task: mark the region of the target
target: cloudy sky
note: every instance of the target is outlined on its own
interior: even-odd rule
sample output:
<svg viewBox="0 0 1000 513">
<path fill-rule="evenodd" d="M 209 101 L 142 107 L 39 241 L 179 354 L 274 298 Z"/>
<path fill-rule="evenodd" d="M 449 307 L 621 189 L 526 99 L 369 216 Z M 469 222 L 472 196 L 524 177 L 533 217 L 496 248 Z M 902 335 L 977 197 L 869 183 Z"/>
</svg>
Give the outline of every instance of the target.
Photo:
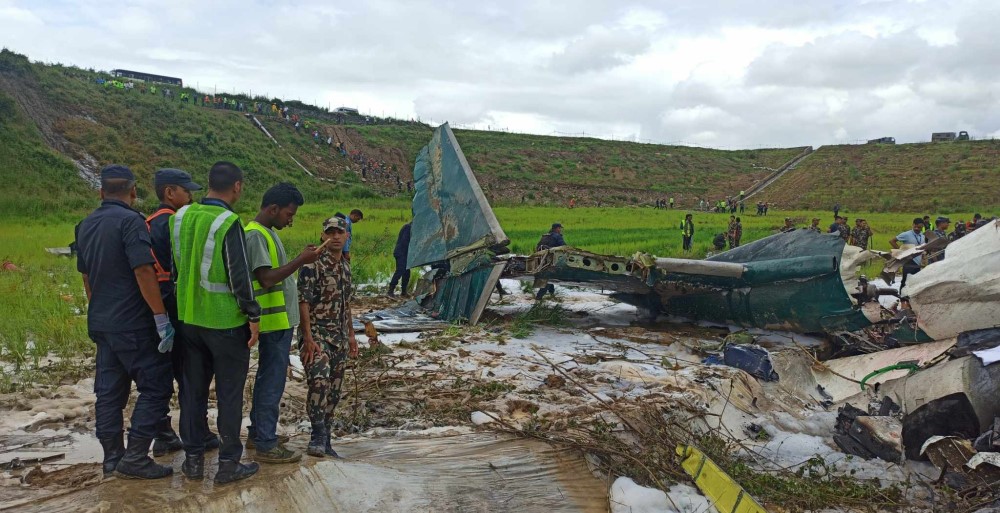
<svg viewBox="0 0 1000 513">
<path fill-rule="evenodd" d="M 564 133 L 731 148 L 849 143 L 882 136 L 895 136 L 899 142 L 928 141 L 931 132 L 967 130 L 975 136 L 1000 135 L 1000 28 L 1000 1 L 804 0 L 537 1 L 369 0 L 358 2 L 256 0 L 252 1 L 136 0 L 119 3 L 101 0 L 0 0 L 0 44 L 37 60 L 105 69 L 128 68 L 176 76 L 204 90 L 252 91 L 329 106 L 355 106 L 363 111 L 461 125 L 545 134 Z"/>
</svg>

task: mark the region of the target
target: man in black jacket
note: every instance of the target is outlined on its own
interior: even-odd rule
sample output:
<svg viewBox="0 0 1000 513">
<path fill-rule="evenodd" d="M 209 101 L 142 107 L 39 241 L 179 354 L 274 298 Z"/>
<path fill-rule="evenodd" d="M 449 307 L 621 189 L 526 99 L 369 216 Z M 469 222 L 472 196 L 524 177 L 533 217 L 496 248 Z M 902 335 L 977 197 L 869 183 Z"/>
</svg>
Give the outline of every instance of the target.
<svg viewBox="0 0 1000 513">
<path fill-rule="evenodd" d="M 192 192 L 203 188 L 194 182 L 188 173 L 177 169 L 159 169 L 154 175 L 154 190 L 160 203 L 158 210 L 145 219 L 149 228 L 156 273 L 162 299 L 171 322 L 178 331 L 173 348 L 170 352 L 173 376 L 178 388 L 178 397 L 180 396 L 182 368 L 183 339 L 178 318 L 175 285 L 171 279 L 172 261 L 169 227 L 169 218 L 180 208 L 192 202 Z M 183 443 L 171 426 L 171 418 L 168 414 L 162 419 L 152 446 L 153 456 L 160 456 L 183 449 Z M 208 449 L 218 449 L 220 439 L 205 426 L 209 434 L 205 442 Z"/>
<path fill-rule="evenodd" d="M 408 288 L 410 273 L 407 267 L 408 251 L 411 233 L 411 223 L 406 223 L 400 230 L 397 239 L 393 254 L 395 261 L 395 271 L 390 281 L 388 293 L 388 297 L 395 297 L 395 289 L 398 282 L 402 279 L 401 290 L 402 297 L 409 297 Z"/>
</svg>

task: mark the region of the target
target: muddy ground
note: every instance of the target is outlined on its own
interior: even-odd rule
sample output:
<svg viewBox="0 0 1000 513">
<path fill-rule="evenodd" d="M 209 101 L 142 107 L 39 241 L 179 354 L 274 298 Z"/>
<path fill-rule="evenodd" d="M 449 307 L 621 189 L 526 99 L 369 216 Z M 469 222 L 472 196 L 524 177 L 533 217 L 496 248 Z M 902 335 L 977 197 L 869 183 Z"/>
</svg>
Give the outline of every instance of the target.
<svg viewBox="0 0 1000 513">
<path fill-rule="evenodd" d="M 340 461 L 304 457 L 300 465 L 264 465 L 260 476 L 220 488 L 212 486 L 213 467 L 204 483 L 189 483 L 180 476 L 181 453 L 158 459 L 175 467 L 176 476 L 162 481 L 142 483 L 100 478 L 100 448 L 92 434 L 94 425 L 92 378 L 0 397 L 0 462 L 18 457 L 28 464 L 6 471 L 0 479 L 0 511 L 278 511 L 628 511 L 642 495 L 616 484 L 617 475 L 584 445 L 601 434 L 629 440 L 629 421 L 652 406 L 680 414 L 694 431 L 722 434 L 740 443 L 749 457 L 764 468 L 793 469 L 819 457 L 828 470 L 867 479 L 877 478 L 882 487 L 900 486 L 910 512 L 933 508 L 937 493 L 926 483 L 938 476 L 932 466 L 916 463 L 901 466 L 877 460 L 865 461 L 839 453 L 832 441 L 836 408 L 826 408 L 781 382 L 760 382 L 737 368 L 702 363 L 705 352 L 720 348 L 730 328 L 665 322 L 650 326 L 634 326 L 634 308 L 611 301 L 595 290 L 560 288 L 553 305 L 560 313 L 561 326 L 519 325 L 514 318 L 534 303 L 528 294 L 518 292 L 493 301 L 481 325 L 425 332 L 382 334 L 375 349 L 359 334 L 365 352 L 351 364 L 338 413 L 338 449 L 346 458 Z M 309 436 L 304 407 L 305 387 L 299 360 L 293 355 L 279 431 L 292 437 L 291 447 L 304 450 Z M 659 483 L 670 492 L 659 498 L 665 511 L 707 511 L 707 501 L 683 478 Z M 798 335 L 758 333 L 759 342 L 775 345 L 790 337 L 795 340 L 795 351 L 819 350 L 824 341 Z M 386 298 L 363 298 L 356 307 L 356 314 L 394 304 Z M 789 511 L 778 504 L 769 504 L 769 511 Z M 246 398 L 252 393 L 253 360 Z M 649 484 L 648 476 L 632 475 L 637 481 Z M 210 404 L 210 425 L 214 425 L 215 411 Z M 58 458 L 35 465 L 30 460 Z M 520 290 L 512 281 L 506 289 Z"/>
</svg>

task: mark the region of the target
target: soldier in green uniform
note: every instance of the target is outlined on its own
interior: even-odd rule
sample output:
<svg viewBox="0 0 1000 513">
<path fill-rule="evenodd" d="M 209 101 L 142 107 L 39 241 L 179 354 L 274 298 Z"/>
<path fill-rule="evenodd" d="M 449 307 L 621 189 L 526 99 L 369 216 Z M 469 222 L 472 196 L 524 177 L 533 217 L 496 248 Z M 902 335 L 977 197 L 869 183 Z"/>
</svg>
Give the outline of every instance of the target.
<svg viewBox="0 0 1000 513">
<path fill-rule="evenodd" d="M 323 240 L 322 253 L 318 261 L 303 266 L 300 270 L 298 280 L 300 319 L 300 352 L 308 382 L 307 413 L 311 424 L 312 434 L 306 453 L 316 457 L 340 457 L 331 445 L 333 412 L 339 401 L 347 358 L 358 356 L 358 347 L 355 337 L 350 307 L 353 290 L 349 260 L 343 257 L 343 248 L 348 239 L 347 220 L 334 216 L 323 223 Z"/>
<path fill-rule="evenodd" d="M 867 249 L 872 233 L 865 220 L 860 218 L 856 220 L 856 225 L 854 229 L 852 229 L 850 236 L 850 244 L 859 247 L 863 249 Z"/>
</svg>

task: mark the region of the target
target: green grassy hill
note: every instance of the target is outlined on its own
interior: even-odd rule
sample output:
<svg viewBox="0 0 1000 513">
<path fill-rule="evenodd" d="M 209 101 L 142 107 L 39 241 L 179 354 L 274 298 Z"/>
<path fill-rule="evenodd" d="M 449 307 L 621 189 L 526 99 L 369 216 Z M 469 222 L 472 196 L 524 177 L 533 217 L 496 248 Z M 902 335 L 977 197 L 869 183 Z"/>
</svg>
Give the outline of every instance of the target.
<svg viewBox="0 0 1000 513">
<path fill-rule="evenodd" d="M 923 211 L 931 213 L 982 210 L 984 215 L 991 214 L 1000 202 L 1000 141 L 986 140 L 937 143 L 882 145 L 874 144 L 823 146 L 754 198 L 780 205 L 784 209 L 829 209 L 838 201 L 845 210 L 863 211 Z"/>
<path fill-rule="evenodd" d="M 413 163 L 420 148 L 430 139 L 432 128 L 421 124 L 338 124 L 329 112 L 297 102 L 286 102 L 309 126 L 298 130 L 276 118 L 260 118 L 279 144 L 272 142 L 242 114 L 98 85 L 94 80 L 105 75 L 74 67 L 32 63 L 24 56 L 3 49 L 0 58 L 0 177 L 6 184 L 0 197 L 0 213 L 20 215 L 82 211 L 94 203 L 93 173 L 112 161 L 129 165 L 139 174 L 141 207 L 155 202 L 149 185 L 152 172 L 159 167 L 179 167 L 204 180 L 207 169 L 217 160 L 232 160 L 248 173 L 246 210 L 253 209 L 262 191 L 279 180 L 293 181 L 311 200 L 335 205 L 371 203 L 405 208 Z M 679 208 L 691 208 L 701 198 L 715 200 L 747 190 L 801 153 L 803 148 L 740 150 L 731 151 L 567 137 L 554 137 L 456 129 L 456 135 L 487 196 L 497 205 L 563 205 L 573 196 L 580 206 L 651 205 L 654 200 L 674 197 Z M 995 206 L 1000 190 L 996 175 L 1000 162 L 1000 142 L 985 141 L 944 144 L 824 146 L 756 197 L 786 208 L 827 208 L 838 201 L 848 210 L 902 211 L 907 210 L 952 211 Z M 326 142 L 328 137 L 372 161 L 383 163 L 385 172 L 364 176 L 356 158 L 342 156 Z M 239 97 L 245 101 L 278 102 L 282 100 Z M 175 93 L 198 94 L 193 89 L 175 89 Z"/>
<path fill-rule="evenodd" d="M 94 171 L 111 162 L 129 164 L 139 175 L 141 184 L 147 184 L 155 168 L 172 166 L 203 174 L 215 160 L 231 160 L 247 171 L 249 197 L 254 200 L 266 187 L 281 179 L 296 182 L 312 199 L 329 200 L 396 196 L 403 201 L 395 176 L 362 179 L 357 164 L 324 143 L 328 135 L 345 142 L 348 149 L 387 163 L 403 184 L 409 181 L 416 153 L 429 139 L 433 128 L 423 125 L 336 125 L 325 112 L 296 103 L 297 110 L 311 125 L 298 131 L 274 118 L 261 120 L 281 145 L 280 149 L 238 112 L 208 108 L 135 91 L 127 92 L 95 84 L 100 73 L 73 67 L 30 63 L 26 57 L 6 50 L 0 53 L 0 101 L 5 140 L 0 177 L 10 175 L 20 186 L 0 207 L 0 211 L 24 212 L 25 207 L 46 210 L 55 205 L 74 208 L 91 203 L 93 196 L 78 175 L 78 168 Z M 575 195 L 580 205 L 594 204 L 613 205 L 649 203 L 673 195 L 680 206 L 694 204 L 698 197 L 724 196 L 748 187 L 796 155 L 801 149 L 727 151 L 586 139 L 458 130 L 457 135 L 488 196 L 496 203 L 560 203 Z M 140 188 L 140 198 L 145 202 L 155 201 L 148 186 Z M 309 133 L 314 129 L 324 134 L 318 145 Z M 323 180 L 308 176 L 291 157 Z M 63 195 L 53 195 L 50 189 L 58 181 Z"/>
</svg>

